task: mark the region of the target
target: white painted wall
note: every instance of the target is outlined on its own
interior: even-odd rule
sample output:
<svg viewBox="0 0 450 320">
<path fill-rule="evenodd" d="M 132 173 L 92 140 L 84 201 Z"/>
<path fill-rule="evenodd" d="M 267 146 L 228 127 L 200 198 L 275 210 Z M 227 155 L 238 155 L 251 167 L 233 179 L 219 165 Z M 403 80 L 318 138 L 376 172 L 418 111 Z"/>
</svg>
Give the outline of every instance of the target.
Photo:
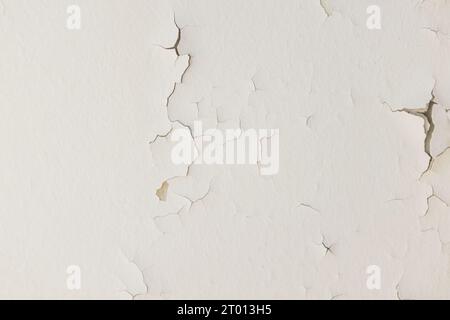
<svg viewBox="0 0 450 320">
<path fill-rule="evenodd" d="M 449 92 L 450 6 L 445 0 L 376 0 L 279 1 L 271 0 L 129 0 L 1 0 L 0 15 L 0 298 L 105 298 L 174 299 L 181 298 L 392 299 L 449 298 L 450 176 Z M 263 177 L 256 166 L 176 166 L 171 160 L 173 130 L 192 126 L 200 120 L 206 128 L 233 129 L 280 129 L 280 173 Z M 70 5 L 80 7 L 81 29 L 68 30 L 66 20 L 74 18 Z M 380 10 L 380 29 L 370 30 L 376 11 L 366 9 L 375 4 Z M 78 280 L 81 289 L 69 291 Z"/>
</svg>

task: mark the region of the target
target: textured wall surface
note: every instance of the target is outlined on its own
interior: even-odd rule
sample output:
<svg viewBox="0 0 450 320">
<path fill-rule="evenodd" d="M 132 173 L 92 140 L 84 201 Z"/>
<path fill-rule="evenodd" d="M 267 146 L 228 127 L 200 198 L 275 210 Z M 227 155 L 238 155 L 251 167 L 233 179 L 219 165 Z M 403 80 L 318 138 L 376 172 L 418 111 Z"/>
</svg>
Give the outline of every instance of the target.
<svg viewBox="0 0 450 320">
<path fill-rule="evenodd" d="M 0 0 L 0 298 L 217 299 L 450 299 L 450 4 L 447 0 L 110 0 Z M 277 136 L 262 137 L 257 146 L 276 138 L 279 142 L 279 171 L 270 175 L 261 174 L 261 162 L 245 165 L 174 163 L 172 153 L 175 143 L 171 136 L 178 130 L 188 130 L 192 144 L 198 147 L 202 135 L 195 134 L 195 123 L 201 123 L 205 129 L 278 130 Z"/>
</svg>

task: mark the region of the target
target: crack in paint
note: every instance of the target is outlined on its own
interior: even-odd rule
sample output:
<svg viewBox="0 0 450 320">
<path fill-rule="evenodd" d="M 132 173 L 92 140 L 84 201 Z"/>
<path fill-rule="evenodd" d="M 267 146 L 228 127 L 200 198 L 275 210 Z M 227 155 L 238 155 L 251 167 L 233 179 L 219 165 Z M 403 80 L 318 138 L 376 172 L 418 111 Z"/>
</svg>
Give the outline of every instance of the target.
<svg viewBox="0 0 450 320">
<path fill-rule="evenodd" d="M 435 99 L 434 88 L 431 93 L 432 98 L 425 109 L 415 109 L 405 108 L 397 110 L 393 110 L 391 106 L 386 102 L 382 102 L 389 107 L 391 111 L 396 113 L 401 112 L 406 113 L 413 116 L 419 117 L 424 120 L 424 130 L 425 134 L 424 145 L 424 151 L 429 158 L 428 168 L 422 173 L 419 179 L 422 179 L 425 174 L 430 171 L 434 162 L 441 154 L 436 157 L 433 156 L 431 150 L 431 144 L 433 139 L 433 135 L 435 130 L 435 124 L 433 118 L 433 109 L 436 104 Z"/>
<path fill-rule="evenodd" d="M 320 0 L 320 5 L 324 11 L 327 17 L 327 18 L 332 16 L 333 12 L 329 5 L 328 0 Z"/>
</svg>

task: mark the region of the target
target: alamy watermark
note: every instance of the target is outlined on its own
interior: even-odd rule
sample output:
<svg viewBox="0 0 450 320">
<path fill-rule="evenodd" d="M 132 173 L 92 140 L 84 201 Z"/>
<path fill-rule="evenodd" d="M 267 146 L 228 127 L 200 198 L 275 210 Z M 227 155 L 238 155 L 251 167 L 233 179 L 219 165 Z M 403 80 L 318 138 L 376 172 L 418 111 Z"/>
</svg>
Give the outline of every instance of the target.
<svg viewBox="0 0 450 320">
<path fill-rule="evenodd" d="M 366 283 L 367 289 L 372 290 L 381 290 L 381 269 L 379 266 L 375 265 L 370 265 L 372 266 L 368 266 L 366 270 L 366 274 L 368 275 Z"/>
<path fill-rule="evenodd" d="M 66 280 L 67 289 L 72 291 L 75 290 L 80 290 L 81 288 L 81 270 L 80 266 L 74 265 L 72 265 L 67 267 L 66 272 L 68 276 Z"/>
<path fill-rule="evenodd" d="M 381 8 L 377 5 L 372 5 L 368 7 L 366 11 L 369 16 L 366 21 L 366 25 L 369 30 L 381 30 L 382 27 L 381 22 Z"/>
<path fill-rule="evenodd" d="M 71 5 L 67 7 L 67 12 L 68 16 L 66 22 L 66 26 L 68 30 L 80 30 L 81 28 L 81 8 L 77 5 Z"/>
<path fill-rule="evenodd" d="M 279 171 L 279 129 L 228 129 L 224 130 L 212 129 L 203 130 L 202 121 L 194 122 L 192 133 L 189 128 L 181 128 L 173 130 L 171 140 L 177 143 L 172 150 L 171 157 L 174 164 L 179 165 L 203 164 L 206 165 L 258 165 L 261 175 L 276 175 Z"/>
</svg>

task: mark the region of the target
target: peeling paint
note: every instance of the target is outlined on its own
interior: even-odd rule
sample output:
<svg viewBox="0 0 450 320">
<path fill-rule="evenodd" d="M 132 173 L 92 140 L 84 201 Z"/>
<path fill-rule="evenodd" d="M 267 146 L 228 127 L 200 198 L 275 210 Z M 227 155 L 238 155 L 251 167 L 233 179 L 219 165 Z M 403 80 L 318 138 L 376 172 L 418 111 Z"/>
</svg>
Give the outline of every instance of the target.
<svg viewBox="0 0 450 320">
<path fill-rule="evenodd" d="M 0 1 L 0 14 L 8 17 L 0 25 L 3 46 L 0 52 L 1 157 L 0 208 L 0 298 L 216 299 L 450 299 L 450 188 L 449 53 L 450 5 L 447 1 L 380 0 L 381 30 L 367 29 L 367 2 L 355 0 L 275 1 L 132 0 L 125 7 L 120 0 L 81 1 L 83 28 L 75 31 L 65 28 L 66 11 L 57 0 Z M 188 129 L 194 148 L 199 149 L 202 136 L 193 131 L 196 120 L 214 130 L 241 129 L 255 129 L 279 128 L 280 171 L 274 176 L 261 175 L 261 166 L 240 165 L 174 164 L 171 157 L 176 129 Z M 69 265 L 80 266 L 83 287 L 78 291 L 67 290 L 64 272 Z M 380 289 L 367 287 L 369 265 L 380 269 Z"/>
</svg>

